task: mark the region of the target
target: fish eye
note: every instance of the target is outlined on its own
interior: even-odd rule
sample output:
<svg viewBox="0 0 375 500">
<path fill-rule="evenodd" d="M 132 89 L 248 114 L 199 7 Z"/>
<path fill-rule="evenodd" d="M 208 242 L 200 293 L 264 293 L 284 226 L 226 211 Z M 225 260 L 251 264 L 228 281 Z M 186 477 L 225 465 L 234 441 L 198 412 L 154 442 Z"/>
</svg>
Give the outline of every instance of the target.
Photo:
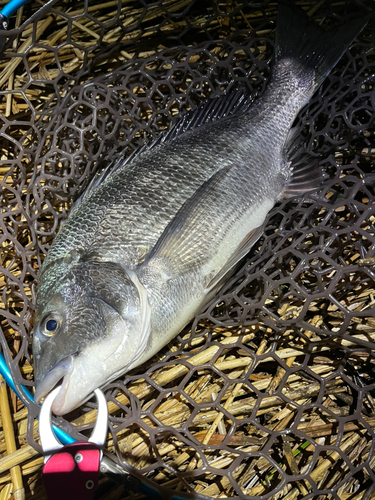
<svg viewBox="0 0 375 500">
<path fill-rule="evenodd" d="M 60 315 L 56 313 L 51 313 L 46 316 L 42 322 L 42 325 L 41 330 L 43 334 L 49 337 L 51 337 L 55 335 L 58 331 L 61 325 L 62 321 L 62 319 Z"/>
</svg>

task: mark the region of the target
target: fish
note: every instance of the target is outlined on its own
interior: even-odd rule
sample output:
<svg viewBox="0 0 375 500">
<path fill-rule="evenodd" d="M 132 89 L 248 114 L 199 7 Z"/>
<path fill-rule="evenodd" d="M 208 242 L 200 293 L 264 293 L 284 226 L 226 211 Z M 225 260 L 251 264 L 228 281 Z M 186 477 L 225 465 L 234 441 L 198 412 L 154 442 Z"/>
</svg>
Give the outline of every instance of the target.
<svg viewBox="0 0 375 500">
<path fill-rule="evenodd" d="M 124 159 L 95 178 L 74 206 L 47 253 L 39 275 L 33 333 L 33 355 L 35 375 L 35 402 L 40 403 L 58 383 L 60 388 L 52 404 L 52 410 L 57 416 L 69 413 L 91 397 L 95 389 L 100 388 L 148 360 L 180 332 L 194 316 L 216 293 L 261 236 L 267 214 L 278 201 L 313 191 L 320 187 L 324 176 L 318 159 L 307 154 L 293 125 L 296 117 L 368 21 L 359 18 L 333 32 L 322 31 L 300 8 L 287 4 L 279 4 L 273 68 L 270 81 L 263 95 L 252 101 L 239 90 L 211 99 L 186 115 L 167 133 L 129 159 Z"/>
</svg>

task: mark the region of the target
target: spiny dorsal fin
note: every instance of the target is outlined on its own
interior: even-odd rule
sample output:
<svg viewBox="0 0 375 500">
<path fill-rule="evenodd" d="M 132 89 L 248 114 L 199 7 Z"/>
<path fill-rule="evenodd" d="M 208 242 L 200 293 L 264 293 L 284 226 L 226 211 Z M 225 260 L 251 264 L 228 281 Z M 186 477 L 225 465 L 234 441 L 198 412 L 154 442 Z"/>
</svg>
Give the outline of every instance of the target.
<svg viewBox="0 0 375 500">
<path fill-rule="evenodd" d="M 100 169 L 100 165 L 104 164 L 104 160 L 100 162 L 96 171 L 94 175 L 85 189 L 74 203 L 71 209 L 75 208 L 81 204 L 84 198 L 85 198 L 95 189 L 104 182 L 105 179 L 124 165 L 132 161 L 133 158 L 141 154 L 148 149 L 147 146 L 144 145 L 133 151 L 127 158 L 122 157 L 109 160 L 108 164 L 102 169 Z"/>
<path fill-rule="evenodd" d="M 212 122 L 223 119 L 236 113 L 243 113 L 249 108 L 255 97 L 247 97 L 242 89 L 237 89 L 231 91 L 226 94 L 209 99 L 195 109 L 188 112 L 166 133 L 161 135 L 155 140 L 149 144 L 144 145 L 134 151 L 131 155 L 126 158 L 122 157 L 117 161 L 112 161 L 103 171 L 96 173 L 84 191 L 74 204 L 75 207 L 82 203 L 84 198 L 101 184 L 111 175 L 119 169 L 125 166 L 144 153 L 161 144 L 174 140 L 178 137 L 187 132 Z"/>
<path fill-rule="evenodd" d="M 236 89 L 226 94 L 209 99 L 195 109 L 188 112 L 165 134 L 161 135 L 150 147 L 172 140 L 189 131 L 210 123 L 223 119 L 236 113 L 244 113 L 250 106 L 255 98 L 248 98 L 242 89 Z"/>
</svg>

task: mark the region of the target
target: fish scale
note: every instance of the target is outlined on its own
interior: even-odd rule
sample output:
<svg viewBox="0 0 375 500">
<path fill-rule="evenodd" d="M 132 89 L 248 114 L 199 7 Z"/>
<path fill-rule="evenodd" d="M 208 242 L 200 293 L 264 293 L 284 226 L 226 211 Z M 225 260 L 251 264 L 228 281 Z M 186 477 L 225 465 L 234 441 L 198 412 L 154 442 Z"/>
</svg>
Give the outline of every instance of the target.
<svg viewBox="0 0 375 500">
<path fill-rule="evenodd" d="M 245 163 L 248 155 L 258 154 L 259 168 L 253 168 L 252 175 L 264 176 L 266 166 L 273 170 L 272 152 L 277 151 L 276 161 L 280 162 L 280 149 L 285 140 L 285 135 L 296 114 L 293 108 L 285 116 L 286 96 L 297 89 L 290 81 L 287 90 L 282 79 L 281 84 L 267 93 L 262 102 L 262 107 L 274 108 L 273 113 L 269 113 L 266 120 L 256 120 L 263 111 L 256 106 L 245 118 L 230 120 L 228 124 L 222 123 L 213 124 L 207 132 L 207 126 L 193 130 L 191 138 L 179 137 L 172 143 L 147 152 L 137 158 L 130 166 L 126 164 L 104 183 L 78 207 L 75 217 L 68 220 L 56 238 L 56 242 L 47 256 L 46 263 L 73 248 L 81 248 L 82 253 L 95 249 L 97 258 L 106 259 L 107 253 L 113 261 L 114 248 L 118 259 L 131 268 L 139 263 L 138 255 L 143 252 L 143 248 L 152 249 L 166 226 L 173 218 L 186 200 L 193 195 L 200 185 L 216 172 L 239 159 Z M 279 148 L 274 144 L 270 148 L 265 139 L 271 134 L 279 138 Z M 117 222 L 119 218 L 126 231 L 117 231 Z M 293 99 L 294 108 L 300 109 L 299 100 Z M 251 135 L 251 143 L 246 143 L 241 138 Z M 207 141 L 211 144 L 210 157 L 207 157 Z M 87 217 L 88 212 L 95 213 L 97 217 Z M 108 241 L 105 236 L 111 237 Z M 141 253 L 137 246 L 142 248 Z"/>
<path fill-rule="evenodd" d="M 35 401 L 39 401 L 61 381 L 61 386 L 51 408 L 58 415 L 69 412 L 90 397 L 94 390 L 147 360 L 175 336 L 214 294 L 261 235 L 263 224 L 270 209 L 283 196 L 300 195 L 318 188 L 323 174 L 317 160 L 306 155 L 292 127 L 297 114 L 321 83 L 366 22 L 362 18 L 332 33 L 325 33 L 307 19 L 302 11 L 281 4 L 277 24 L 275 63 L 271 81 L 263 96 L 251 105 L 237 92 L 208 102 L 182 119 L 171 132 L 145 150 L 94 179 L 65 222 L 47 255 L 39 278 L 33 344 L 36 379 Z"/>
</svg>

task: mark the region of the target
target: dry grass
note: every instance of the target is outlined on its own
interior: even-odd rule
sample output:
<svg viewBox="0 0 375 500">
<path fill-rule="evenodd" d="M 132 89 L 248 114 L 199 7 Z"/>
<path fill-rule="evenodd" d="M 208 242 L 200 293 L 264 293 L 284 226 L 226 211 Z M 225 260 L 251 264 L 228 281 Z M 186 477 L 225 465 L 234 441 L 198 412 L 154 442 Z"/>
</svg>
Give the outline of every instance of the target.
<svg viewBox="0 0 375 500">
<path fill-rule="evenodd" d="M 128 383 L 125 388 L 120 384 L 108 394 L 108 409 L 113 418 L 114 434 L 109 436 L 107 450 L 113 453 L 116 449 L 126 462 L 145 473 L 157 483 L 178 490 L 192 489 L 198 493 L 216 498 L 231 497 L 237 492 L 224 472 L 229 468 L 242 493 L 255 496 L 264 495 L 277 485 L 283 471 L 290 475 L 304 475 L 303 479 L 289 482 L 271 498 L 286 500 L 300 499 L 312 491 L 313 484 L 329 490 L 348 474 L 349 468 L 343 456 L 357 466 L 366 462 L 371 469 L 375 469 L 375 456 L 371 447 L 375 422 L 375 408 L 371 390 L 361 394 L 366 410 L 358 412 L 349 420 L 357 394 L 337 370 L 341 362 L 336 349 L 314 330 L 305 330 L 302 337 L 292 329 L 285 328 L 276 346 L 274 331 L 260 319 L 252 327 L 237 329 L 208 325 L 214 344 L 206 346 L 206 336 L 197 336 L 190 342 L 189 353 L 179 353 L 180 343 L 175 339 L 164 352 L 177 352 L 174 361 Z M 164 15 L 159 5 L 151 7 L 138 28 L 141 11 L 133 1 L 124 1 L 119 15 L 124 26 L 137 28 L 120 36 L 116 27 L 101 32 L 100 25 L 85 15 L 90 14 L 102 23 L 108 23 L 117 16 L 116 0 L 90 6 L 84 16 L 82 9 L 66 9 L 68 15 L 78 15 L 71 27 L 71 44 L 54 51 L 67 37 L 68 23 L 58 8 L 33 27 L 26 27 L 0 62 L 0 89 L 10 91 L 0 97 L 0 111 L 16 123 L 28 113 L 30 103 L 37 111 L 53 97 L 57 87 L 54 81 L 59 74 L 74 75 L 80 70 L 86 57 L 93 60 L 98 54 L 97 41 L 104 45 L 136 40 L 114 57 L 103 60 L 95 66 L 95 74 L 110 70 L 120 62 L 136 57 L 149 57 L 161 49 L 160 43 L 155 50 L 138 51 L 139 39 L 153 39 Z M 39 478 L 43 459 L 27 442 L 27 409 L 1 384 L 0 389 L 0 407 L 2 422 L 0 437 L 0 500 L 28 498 L 45 499 Z M 365 315 L 375 305 L 375 286 L 369 281 L 351 289 L 340 300 L 347 310 L 355 313 L 347 329 L 351 336 L 340 341 L 339 347 L 354 371 L 361 372 L 363 366 L 373 362 L 371 351 L 357 347 L 360 343 L 375 342 L 375 322 L 372 314 Z M 21 231 L 17 236 L 20 247 L 7 240 L 2 242 L 1 266 L 8 271 L 0 279 L 2 291 L 0 308 L 20 317 L 34 292 L 32 281 L 17 250 L 32 244 L 29 233 Z M 345 314 L 339 305 L 332 304 L 323 313 L 320 303 L 312 301 L 305 321 L 316 329 L 324 323 L 333 332 L 339 328 Z M 369 489 L 371 478 L 364 468 L 362 475 L 346 479 L 337 493 L 341 500 L 361 500 Z M 22 340 L 14 325 L 4 316 L 1 326 L 14 354 L 19 352 Z M 130 392 L 140 401 L 142 426 L 136 422 L 116 428 L 127 416 L 126 407 L 131 406 Z M 157 442 L 158 460 L 149 438 L 158 434 L 158 425 L 189 429 L 190 439 L 182 439 L 178 433 L 169 432 Z M 303 306 L 292 301 L 275 309 L 282 322 L 297 317 Z M 102 499 L 125 499 L 123 489 L 113 487 L 102 478 Z M 51 82 L 51 87 L 25 86 L 30 76 L 24 67 L 22 58 L 8 56 L 12 52 L 26 55 L 32 80 Z M 343 257 L 346 265 L 372 266 L 372 259 L 362 259 L 354 249 Z M 179 33 L 187 27 L 186 21 L 169 18 L 160 30 L 170 33 Z M 84 429 L 95 420 L 95 410 L 77 415 L 72 424 Z M 224 38 L 229 31 L 224 17 L 211 22 L 208 28 Z M 249 27 L 256 27 L 262 16 L 261 12 L 241 13 L 242 22 Z M 163 4 L 171 13 L 188 5 L 188 0 L 169 0 Z M 25 356 L 21 362 L 21 372 L 26 379 L 32 379 L 32 367 Z M 21 293 L 11 285 L 10 275 L 25 282 Z M 205 26 L 208 18 L 203 15 L 189 20 L 197 27 Z M 39 262 L 35 254 L 30 258 L 31 266 L 37 274 Z M 234 419 L 247 421 L 231 432 Z M 17 28 L 25 18 L 20 10 L 15 21 Z M 345 207 L 338 216 L 345 220 L 351 215 Z M 304 2 L 312 14 L 318 4 Z M 240 453 L 248 454 L 248 461 L 237 461 Z M 300 414 L 298 409 L 313 407 L 319 398 L 319 405 Z M 6 176 L 8 167 L 0 165 L 0 175 Z M 181 381 L 193 370 L 194 374 L 180 387 Z M 194 414 L 192 401 L 202 405 Z M 263 454 L 271 438 L 274 439 L 271 449 Z M 313 451 L 321 446 L 322 453 L 316 458 Z M 327 388 L 320 398 L 322 380 Z M 313 344 L 312 352 L 306 353 L 310 340 Z M 203 459 L 210 466 L 203 472 Z M 158 470 L 151 470 L 154 463 L 159 463 Z M 61 63 L 61 70 L 56 61 L 56 52 Z M 268 30 L 257 33 L 266 37 Z M 34 440 L 38 437 L 35 423 Z M 309 282 L 308 273 L 302 279 Z M 21 192 L 26 193 L 27 182 Z M 293 433 L 284 432 L 293 427 Z M 41 46 L 33 47 L 36 40 Z"/>
</svg>

